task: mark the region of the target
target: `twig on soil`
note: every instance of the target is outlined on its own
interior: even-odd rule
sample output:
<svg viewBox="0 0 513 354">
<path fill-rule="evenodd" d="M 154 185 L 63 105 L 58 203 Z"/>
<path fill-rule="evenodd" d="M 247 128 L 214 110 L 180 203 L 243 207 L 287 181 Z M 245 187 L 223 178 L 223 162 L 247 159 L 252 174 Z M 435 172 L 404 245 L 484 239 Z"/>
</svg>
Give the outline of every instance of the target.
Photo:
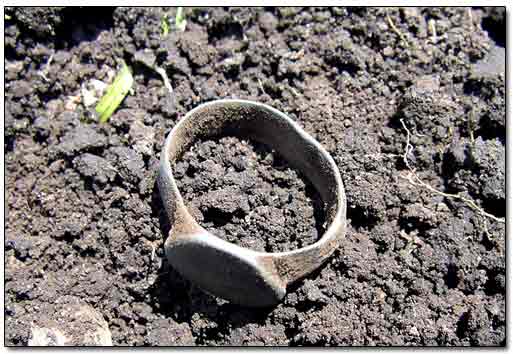
<svg viewBox="0 0 513 354">
<path fill-rule="evenodd" d="M 48 82 L 49 80 L 46 75 L 48 74 L 49 70 L 49 66 L 50 66 L 53 59 L 54 54 L 51 54 L 48 60 L 43 69 L 37 73 L 44 79 L 44 81 Z"/>
<path fill-rule="evenodd" d="M 387 11 L 386 15 L 387 21 L 390 27 L 401 39 L 405 44 L 407 46 L 409 46 L 409 44 L 404 36 L 395 25 L 392 20 Z"/>
<path fill-rule="evenodd" d="M 294 96 L 299 97 L 300 95 L 295 88 L 291 87 L 291 89 L 290 87 L 291 91 L 294 95 Z"/>
<path fill-rule="evenodd" d="M 470 139 L 472 146 L 475 146 L 474 128 L 473 114 L 472 114 L 470 119 L 468 121 L 468 126 Z"/>
<path fill-rule="evenodd" d="M 155 251 L 155 247 L 152 243 L 152 250 L 151 257 L 151 261 L 152 263 L 155 257 L 155 255 L 156 249 Z"/>
<path fill-rule="evenodd" d="M 490 218 L 496 221 L 496 222 L 505 223 L 505 221 L 503 218 L 499 218 L 491 214 L 486 212 L 481 208 L 472 200 L 458 194 L 451 194 L 440 191 L 436 189 L 427 183 L 421 180 L 419 176 L 416 174 L 416 170 L 411 166 L 408 159 L 408 155 L 413 152 L 414 148 L 410 142 L 410 138 L 411 134 L 404 122 L 402 118 L 400 121 L 403 127 L 407 134 L 407 139 L 405 147 L 405 152 L 403 156 L 403 160 L 410 172 L 407 178 L 410 183 L 415 186 L 423 187 L 432 192 L 440 195 L 445 197 L 459 200 L 463 201 L 467 206 L 476 211 L 483 216 Z"/>
<path fill-rule="evenodd" d="M 469 7 L 467 11 L 470 23 L 470 27 L 471 26 L 473 30 L 474 28 L 473 17 L 472 13 L 472 9 L 470 8 Z"/>
<path fill-rule="evenodd" d="M 436 29 L 436 23 L 435 19 L 430 19 L 428 22 L 429 29 L 432 35 L 431 40 L 434 44 L 436 44 L 438 40 Z"/>
<path fill-rule="evenodd" d="M 381 160 L 384 158 L 395 158 L 399 155 L 391 153 L 390 154 L 380 153 L 376 153 L 374 154 L 367 154 L 363 155 L 363 157 L 377 160 Z"/>
<path fill-rule="evenodd" d="M 154 70 L 161 76 L 164 82 L 164 84 L 167 90 L 169 91 L 170 95 L 173 95 L 173 89 L 169 79 L 167 75 L 165 70 L 163 68 L 155 66 Z"/>
<path fill-rule="evenodd" d="M 150 261 L 147 268 L 148 270 L 146 274 L 146 280 L 149 280 L 150 274 L 152 271 L 154 267 L 154 262 L 156 251 L 156 249 L 152 242 L 151 246 L 152 248 L 151 256 L 150 257 Z"/>
<path fill-rule="evenodd" d="M 143 65 L 147 68 L 153 70 L 162 78 L 164 85 L 172 97 L 173 93 L 173 88 L 170 81 L 168 76 L 164 68 L 158 66 L 156 62 L 156 58 L 154 54 L 153 54 L 151 50 L 146 49 L 146 50 L 136 52 L 134 56 L 134 60 L 139 63 Z"/>
<path fill-rule="evenodd" d="M 261 80 L 258 78 L 257 79 L 259 84 L 260 90 L 261 88 L 262 93 L 266 95 L 266 93 L 263 87 Z"/>
</svg>

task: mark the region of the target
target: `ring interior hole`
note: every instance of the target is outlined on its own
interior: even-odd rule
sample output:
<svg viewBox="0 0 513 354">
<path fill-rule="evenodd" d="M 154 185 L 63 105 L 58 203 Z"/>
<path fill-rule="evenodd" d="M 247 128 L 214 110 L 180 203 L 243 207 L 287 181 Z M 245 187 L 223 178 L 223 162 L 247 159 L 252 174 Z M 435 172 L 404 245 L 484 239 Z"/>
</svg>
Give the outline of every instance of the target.
<svg viewBox="0 0 513 354">
<path fill-rule="evenodd" d="M 244 247 L 259 251 L 272 252 L 288 251 L 309 245 L 321 238 L 325 231 L 326 211 L 325 205 L 316 189 L 299 171 L 294 169 L 284 158 L 267 146 L 254 140 L 231 136 L 216 136 L 198 140 L 189 146 L 173 165 L 174 175 L 178 188 L 191 215 L 204 227 L 216 236 Z"/>
</svg>

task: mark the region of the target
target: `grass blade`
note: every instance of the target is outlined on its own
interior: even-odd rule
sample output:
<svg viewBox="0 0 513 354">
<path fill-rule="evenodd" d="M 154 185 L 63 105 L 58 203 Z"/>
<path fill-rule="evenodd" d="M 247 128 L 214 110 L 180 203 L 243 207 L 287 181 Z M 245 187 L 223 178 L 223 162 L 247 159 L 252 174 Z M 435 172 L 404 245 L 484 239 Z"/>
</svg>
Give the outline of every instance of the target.
<svg viewBox="0 0 513 354">
<path fill-rule="evenodd" d="M 168 16 L 167 14 L 164 14 L 161 20 L 161 33 L 163 37 L 167 37 L 167 34 L 168 36 L 170 30 Z"/>
<path fill-rule="evenodd" d="M 106 92 L 99 102 L 96 107 L 96 112 L 98 113 L 100 122 L 104 123 L 107 122 L 110 117 L 121 103 L 131 88 L 134 80 L 129 68 L 124 62 L 123 66 L 115 78 L 113 83 L 107 88 Z"/>
<path fill-rule="evenodd" d="M 186 25 L 187 25 L 187 21 L 183 12 L 183 8 L 178 6 L 175 18 L 175 26 L 178 30 L 182 32 L 185 31 Z"/>
</svg>

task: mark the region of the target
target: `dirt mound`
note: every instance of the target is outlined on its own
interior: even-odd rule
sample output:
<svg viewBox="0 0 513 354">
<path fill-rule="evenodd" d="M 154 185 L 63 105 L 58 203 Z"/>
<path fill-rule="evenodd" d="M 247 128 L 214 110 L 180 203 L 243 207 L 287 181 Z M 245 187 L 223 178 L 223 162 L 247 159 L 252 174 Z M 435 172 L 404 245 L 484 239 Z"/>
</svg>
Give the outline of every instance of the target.
<svg viewBox="0 0 513 354">
<path fill-rule="evenodd" d="M 5 257 L 6 345 L 28 345 L 34 317 L 54 316 L 43 312 L 57 298 L 69 296 L 93 308 L 107 322 L 114 345 L 505 345 L 505 225 L 481 214 L 462 201 L 410 184 L 411 174 L 404 161 L 408 129 L 412 150 L 405 156 L 421 180 L 444 193 L 459 193 L 495 218 L 505 217 L 505 73 L 500 59 L 504 51 L 504 12 L 480 8 L 193 8 L 186 8 L 187 26 L 183 33 L 173 29 L 164 37 L 161 24 L 165 14 L 174 19 L 176 9 L 152 7 L 91 10 L 7 8 L 5 26 L 5 138 L 6 204 Z M 168 267 L 162 247 L 169 229 L 155 183 L 160 150 L 165 137 L 181 116 L 202 102 L 227 97 L 250 99 L 271 105 L 292 117 L 331 153 L 341 172 L 347 195 L 349 224 L 346 240 L 325 266 L 290 288 L 283 303 L 264 311 L 236 306 L 202 292 Z M 206 227 L 228 240 L 255 249 L 273 251 L 292 249 L 314 242 L 322 232 L 322 208 L 310 184 L 265 146 L 228 137 L 196 144 L 177 165 L 180 188 L 191 209 Z M 98 124 L 84 105 L 80 92 L 92 79 L 108 82 L 121 58 L 134 70 L 134 90 L 106 124 Z M 141 50 L 150 51 L 157 65 L 167 71 L 173 90 L 172 97 L 158 74 L 133 58 Z"/>
</svg>

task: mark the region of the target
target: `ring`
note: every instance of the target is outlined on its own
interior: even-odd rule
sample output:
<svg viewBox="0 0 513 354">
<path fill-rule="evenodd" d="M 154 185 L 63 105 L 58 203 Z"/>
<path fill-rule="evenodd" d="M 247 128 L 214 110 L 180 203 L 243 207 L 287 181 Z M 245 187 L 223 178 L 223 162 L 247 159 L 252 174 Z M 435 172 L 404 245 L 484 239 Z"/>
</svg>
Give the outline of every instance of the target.
<svg viewBox="0 0 513 354">
<path fill-rule="evenodd" d="M 284 298 L 288 285 L 307 275 L 324 263 L 337 248 L 346 231 L 346 198 L 340 173 L 333 159 L 323 147 L 287 115 L 267 105 L 246 100 L 224 99 L 202 104 L 189 112 L 176 124 L 166 139 L 160 158 L 160 169 L 158 177 L 158 186 L 166 213 L 172 226 L 164 246 L 167 259 L 174 269 L 208 293 L 223 298 L 239 305 L 259 307 L 276 305 Z M 327 230 L 317 242 L 302 248 L 286 252 L 269 253 L 250 250 L 221 239 L 204 229 L 191 215 L 186 207 L 173 176 L 173 166 L 195 141 L 224 135 L 232 135 L 255 140 L 277 150 L 291 165 L 299 170 L 314 185 L 326 207 Z"/>
</svg>

